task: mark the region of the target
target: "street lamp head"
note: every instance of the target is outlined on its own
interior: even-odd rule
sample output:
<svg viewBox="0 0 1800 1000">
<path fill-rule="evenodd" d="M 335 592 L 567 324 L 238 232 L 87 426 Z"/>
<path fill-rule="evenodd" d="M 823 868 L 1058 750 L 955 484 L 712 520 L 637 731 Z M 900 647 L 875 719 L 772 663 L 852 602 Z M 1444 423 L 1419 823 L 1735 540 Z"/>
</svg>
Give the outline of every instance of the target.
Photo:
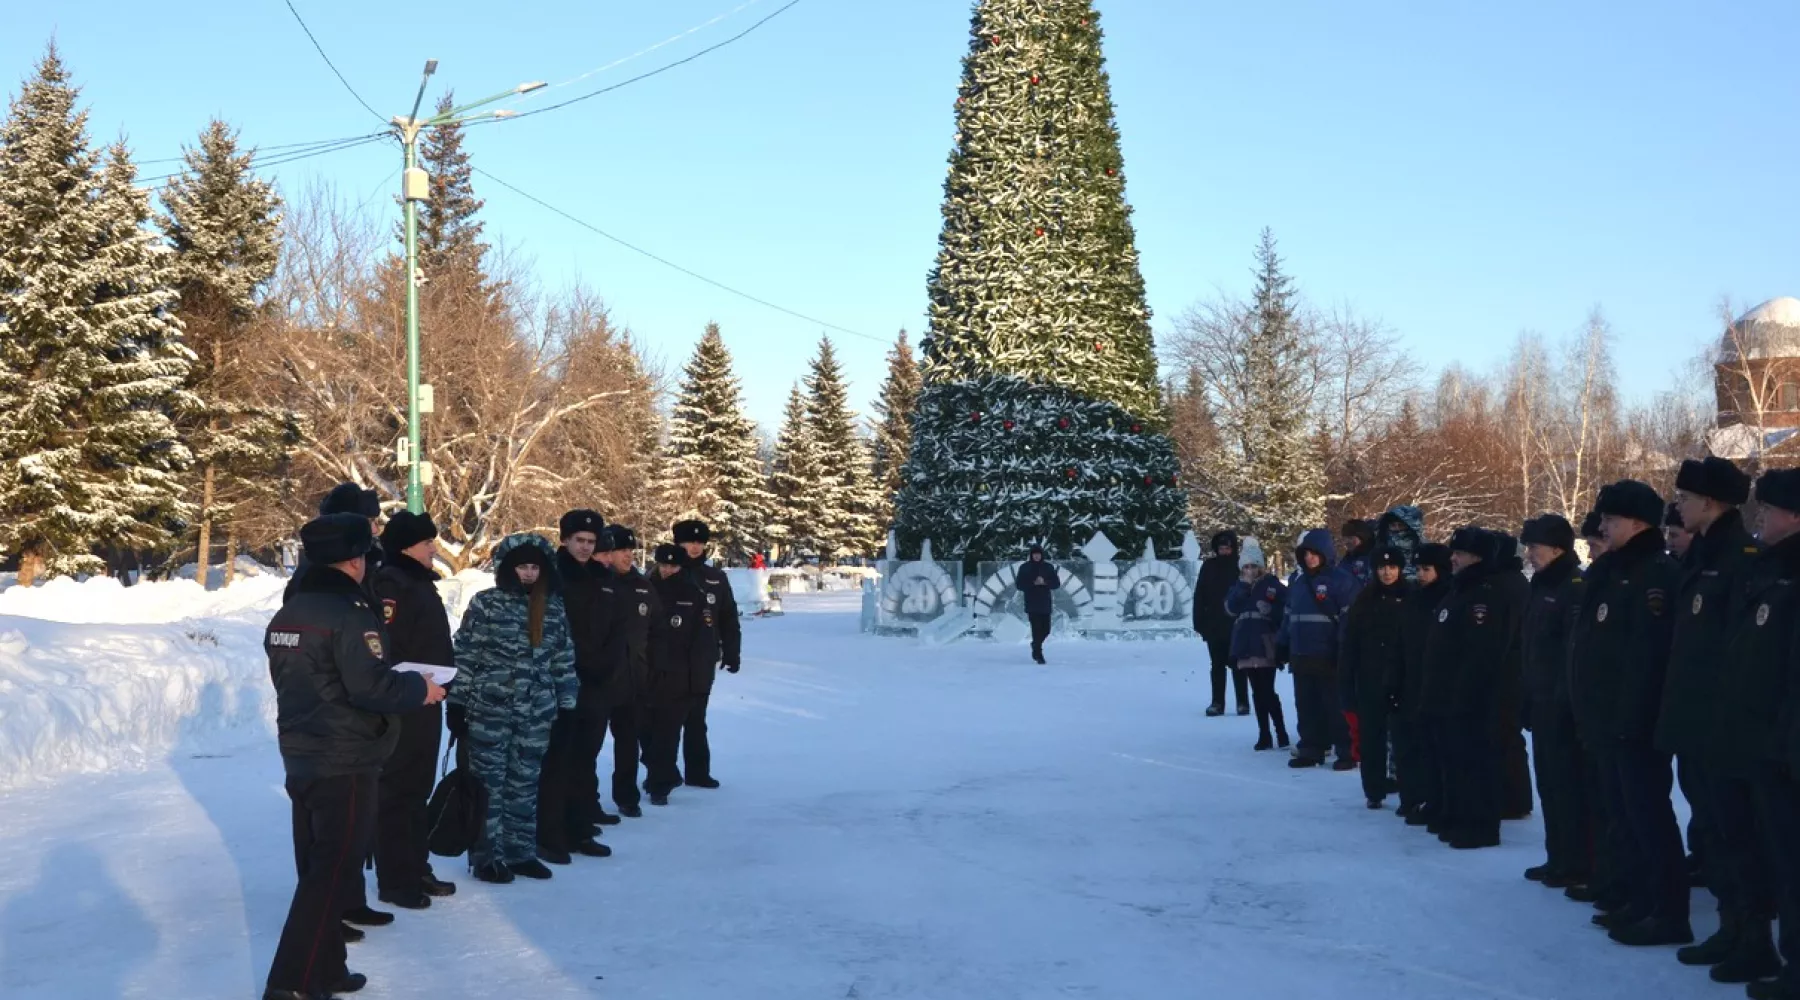
<svg viewBox="0 0 1800 1000">
<path fill-rule="evenodd" d="M 544 88 L 548 85 L 543 81 L 537 81 L 521 84 L 516 89 L 517 94 L 527 94 Z"/>
<path fill-rule="evenodd" d="M 424 75 L 428 77 L 435 73 L 438 63 L 437 59 L 428 59 L 424 68 Z"/>
<path fill-rule="evenodd" d="M 519 112 L 509 109 L 502 109 L 491 112 L 491 117 L 495 119 L 506 119 L 516 117 Z"/>
</svg>

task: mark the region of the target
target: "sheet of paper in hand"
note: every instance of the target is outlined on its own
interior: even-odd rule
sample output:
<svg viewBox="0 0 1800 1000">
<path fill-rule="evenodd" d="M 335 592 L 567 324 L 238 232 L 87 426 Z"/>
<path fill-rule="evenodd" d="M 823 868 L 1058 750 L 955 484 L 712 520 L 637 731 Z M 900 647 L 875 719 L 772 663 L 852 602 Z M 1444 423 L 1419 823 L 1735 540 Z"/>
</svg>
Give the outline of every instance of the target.
<svg viewBox="0 0 1800 1000">
<path fill-rule="evenodd" d="M 458 673 L 455 667 L 407 662 L 392 666 L 394 671 L 421 673 L 440 686 L 448 685 Z"/>
</svg>

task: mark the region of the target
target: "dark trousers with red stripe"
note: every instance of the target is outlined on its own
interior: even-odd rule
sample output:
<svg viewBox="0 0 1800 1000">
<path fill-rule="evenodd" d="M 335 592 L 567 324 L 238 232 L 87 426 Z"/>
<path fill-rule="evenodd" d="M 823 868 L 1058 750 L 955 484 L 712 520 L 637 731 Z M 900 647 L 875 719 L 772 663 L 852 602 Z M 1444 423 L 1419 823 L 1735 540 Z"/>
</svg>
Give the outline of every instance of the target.
<svg viewBox="0 0 1800 1000">
<path fill-rule="evenodd" d="M 292 821 L 298 882 L 267 980 L 269 990 L 326 993 L 347 974 L 341 918 L 348 901 L 359 892 L 362 862 L 371 849 L 375 827 L 378 775 L 373 772 L 317 778 L 287 778 L 286 787 L 292 803 Z"/>
</svg>

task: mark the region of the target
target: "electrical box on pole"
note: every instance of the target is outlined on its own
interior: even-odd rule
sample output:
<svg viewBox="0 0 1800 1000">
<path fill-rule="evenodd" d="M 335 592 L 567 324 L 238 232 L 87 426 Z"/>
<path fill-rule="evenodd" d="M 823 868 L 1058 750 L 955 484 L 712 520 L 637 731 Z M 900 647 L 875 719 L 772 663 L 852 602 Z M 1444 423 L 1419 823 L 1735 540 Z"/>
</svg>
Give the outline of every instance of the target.
<svg viewBox="0 0 1800 1000">
<path fill-rule="evenodd" d="M 433 385 L 421 383 L 419 387 L 419 406 L 421 414 L 430 414 L 435 412 Z"/>
<path fill-rule="evenodd" d="M 423 168 L 415 167 L 409 167 L 403 171 L 403 196 L 407 201 L 421 202 L 429 200 L 429 175 Z"/>
<path fill-rule="evenodd" d="M 396 463 L 398 467 L 404 468 L 412 465 L 408 438 L 402 437 L 396 441 L 395 447 Z"/>
<path fill-rule="evenodd" d="M 424 461 L 420 463 L 420 477 L 421 485 L 425 487 L 429 487 L 433 485 L 434 477 L 434 467 L 432 462 L 428 461 Z"/>
</svg>

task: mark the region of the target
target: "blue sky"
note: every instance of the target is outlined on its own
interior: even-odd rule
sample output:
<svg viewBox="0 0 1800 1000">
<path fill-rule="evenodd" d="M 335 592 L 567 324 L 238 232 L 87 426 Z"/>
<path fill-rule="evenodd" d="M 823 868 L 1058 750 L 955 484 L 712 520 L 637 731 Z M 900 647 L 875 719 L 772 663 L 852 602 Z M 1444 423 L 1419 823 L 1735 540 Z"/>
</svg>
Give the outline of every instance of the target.
<svg viewBox="0 0 1800 1000">
<path fill-rule="evenodd" d="M 1630 397 L 1654 390 L 1714 332 L 1720 295 L 1747 304 L 1800 291 L 1799 64 L 1780 47 L 1800 33 L 1800 5 L 1783 0 L 1465 3 L 1322 0 L 1228 4 L 1178 0 L 1099 0 L 1146 280 L 1162 337 L 1185 307 L 1217 289 L 1244 290 L 1257 230 L 1271 225 L 1305 294 L 1381 318 L 1433 369 L 1455 359 L 1485 369 L 1525 328 L 1560 337 L 1600 305 L 1618 329 L 1622 387 Z M 875 340 L 835 335 L 865 412 L 897 330 L 920 331 L 970 0 L 805 0 L 741 42 L 652 80 L 552 113 L 471 133 L 478 166 L 596 225 L 714 278 Z M 240 126 L 248 142 L 270 145 L 355 135 L 380 126 L 333 78 L 280 0 L 189 0 L 177 6 L 94 0 L 13 5 L 0 38 L 0 66 L 11 94 L 53 34 L 81 84 L 98 138 L 126 135 L 141 159 L 171 158 L 215 114 Z M 405 112 L 427 56 L 441 60 L 436 84 L 475 98 L 530 79 L 567 80 L 732 10 L 745 0 L 383 4 L 293 0 L 354 88 L 386 115 Z M 721 322 L 744 377 L 752 413 L 770 432 L 822 329 L 733 297 L 607 243 L 509 192 L 486 185 L 488 231 L 531 258 L 548 285 L 588 281 L 657 356 L 679 366 L 707 320 Z M 324 177 L 357 202 L 394 189 L 397 152 L 380 144 L 278 168 L 285 189 Z M 761 0 L 679 43 L 522 106 L 581 93 L 680 57 L 742 29 L 786 0 Z"/>
</svg>

